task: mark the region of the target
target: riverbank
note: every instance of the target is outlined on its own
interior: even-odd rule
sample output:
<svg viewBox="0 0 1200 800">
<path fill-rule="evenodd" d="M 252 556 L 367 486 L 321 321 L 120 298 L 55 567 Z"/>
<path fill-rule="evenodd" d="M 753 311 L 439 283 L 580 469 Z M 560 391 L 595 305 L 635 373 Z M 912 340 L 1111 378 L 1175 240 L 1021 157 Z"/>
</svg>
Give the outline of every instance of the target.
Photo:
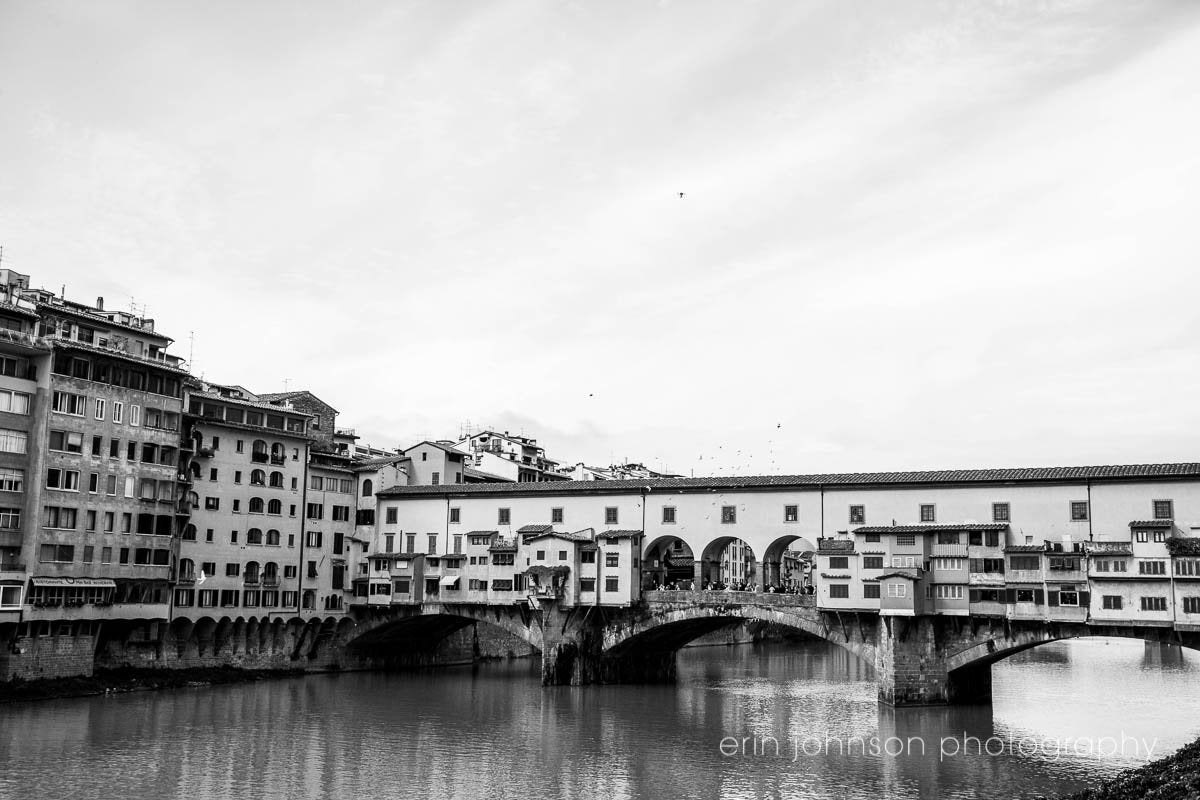
<svg viewBox="0 0 1200 800">
<path fill-rule="evenodd" d="M 241 669 L 233 667 L 202 667 L 171 670 L 126 668 L 112 669 L 97 669 L 92 676 L 33 680 L 0 684 L 0 703 L 7 703 L 188 687 L 250 682 L 305 675 L 305 671 L 296 669 L 275 670 L 257 669 Z"/>
<path fill-rule="evenodd" d="M 1098 787 L 1065 796 L 1060 800 L 1193 800 L 1200 797 L 1200 739 L 1169 756 L 1141 767 L 1124 772 L 1112 779 L 1101 783 Z"/>
</svg>

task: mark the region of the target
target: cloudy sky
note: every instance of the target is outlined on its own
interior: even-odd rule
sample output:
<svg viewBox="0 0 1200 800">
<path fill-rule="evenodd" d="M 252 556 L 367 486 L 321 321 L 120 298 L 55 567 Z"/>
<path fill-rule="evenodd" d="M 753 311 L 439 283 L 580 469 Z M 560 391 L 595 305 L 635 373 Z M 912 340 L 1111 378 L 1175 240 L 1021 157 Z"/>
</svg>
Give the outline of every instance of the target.
<svg viewBox="0 0 1200 800">
<path fill-rule="evenodd" d="M 74 298 L 145 306 L 199 375 L 265 392 L 306 386 L 341 410 L 340 423 L 385 446 L 454 436 L 466 422 L 533 434 L 563 462 L 632 460 L 695 475 L 1197 460 L 1200 446 L 1200 2 L 1170 2 L 355 2 L 0 2 L 0 235 L 4 264 Z"/>
</svg>

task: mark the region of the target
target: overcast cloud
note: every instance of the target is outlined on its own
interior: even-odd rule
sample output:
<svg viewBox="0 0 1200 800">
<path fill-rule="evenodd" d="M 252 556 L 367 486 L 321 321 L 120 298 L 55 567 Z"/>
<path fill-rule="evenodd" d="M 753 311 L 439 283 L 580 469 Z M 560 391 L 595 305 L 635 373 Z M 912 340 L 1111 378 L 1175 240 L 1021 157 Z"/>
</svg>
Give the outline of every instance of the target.
<svg viewBox="0 0 1200 800">
<path fill-rule="evenodd" d="M 194 330 L 195 372 L 262 391 L 307 387 L 342 411 L 340 422 L 383 446 L 456 435 L 464 421 L 536 435 L 556 459 L 602 463 L 626 458 L 695 475 L 1195 460 L 1200 452 L 1200 275 L 1200 4 L 1192 2 L 662 2 L 52 3 L 0 0 L 0 233 L 5 265 L 80 300 L 103 295 L 110 307 L 142 303 L 186 358 Z"/>
</svg>

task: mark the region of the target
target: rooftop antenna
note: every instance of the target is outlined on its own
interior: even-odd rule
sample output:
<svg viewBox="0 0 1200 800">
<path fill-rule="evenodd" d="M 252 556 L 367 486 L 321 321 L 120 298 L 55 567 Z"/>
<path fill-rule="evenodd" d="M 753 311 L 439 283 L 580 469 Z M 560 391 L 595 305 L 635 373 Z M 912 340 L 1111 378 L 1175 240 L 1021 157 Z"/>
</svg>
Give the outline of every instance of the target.
<svg viewBox="0 0 1200 800">
<path fill-rule="evenodd" d="M 283 381 L 284 386 L 284 390 L 285 392 L 289 391 L 290 382 L 291 378 L 284 378 Z"/>
<path fill-rule="evenodd" d="M 189 330 L 189 354 L 188 361 L 189 367 L 194 368 L 193 359 L 194 361 L 194 330 Z"/>
</svg>

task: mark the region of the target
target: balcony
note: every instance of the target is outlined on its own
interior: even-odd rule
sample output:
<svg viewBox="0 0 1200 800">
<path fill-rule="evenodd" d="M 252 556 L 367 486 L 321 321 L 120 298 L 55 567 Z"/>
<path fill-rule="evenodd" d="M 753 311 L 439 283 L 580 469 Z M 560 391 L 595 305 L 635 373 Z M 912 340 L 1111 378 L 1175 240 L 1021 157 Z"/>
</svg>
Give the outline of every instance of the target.
<svg viewBox="0 0 1200 800">
<path fill-rule="evenodd" d="M 278 466 L 282 466 L 286 464 L 286 455 L 279 456 L 271 455 L 269 460 L 272 465 Z"/>
<path fill-rule="evenodd" d="M 245 575 L 243 581 L 243 585 L 249 587 L 256 587 L 260 585 L 260 577 L 257 575 Z"/>
<path fill-rule="evenodd" d="M 27 569 L 27 565 L 23 563 L 8 562 L 0 564 L 0 573 L 11 572 L 25 573 Z"/>
<path fill-rule="evenodd" d="M 260 463 L 265 464 L 270 460 L 270 456 L 264 452 L 253 452 L 251 455 L 251 461 L 254 463 Z"/>
<path fill-rule="evenodd" d="M 188 573 L 180 574 L 176 580 L 177 585 L 192 585 L 196 583 L 196 576 L 194 572 L 190 572 Z"/>
<path fill-rule="evenodd" d="M 278 576 L 265 576 L 261 579 L 263 588 L 275 588 L 280 586 L 280 580 Z"/>
<path fill-rule="evenodd" d="M 195 449 L 195 453 L 196 457 L 203 458 L 210 458 L 214 456 L 215 450 L 211 447 L 202 445 Z"/>
<path fill-rule="evenodd" d="M 531 597 L 550 599 L 561 599 L 564 595 L 564 590 L 562 587 L 548 586 L 530 586 L 526 594 Z"/>
</svg>

